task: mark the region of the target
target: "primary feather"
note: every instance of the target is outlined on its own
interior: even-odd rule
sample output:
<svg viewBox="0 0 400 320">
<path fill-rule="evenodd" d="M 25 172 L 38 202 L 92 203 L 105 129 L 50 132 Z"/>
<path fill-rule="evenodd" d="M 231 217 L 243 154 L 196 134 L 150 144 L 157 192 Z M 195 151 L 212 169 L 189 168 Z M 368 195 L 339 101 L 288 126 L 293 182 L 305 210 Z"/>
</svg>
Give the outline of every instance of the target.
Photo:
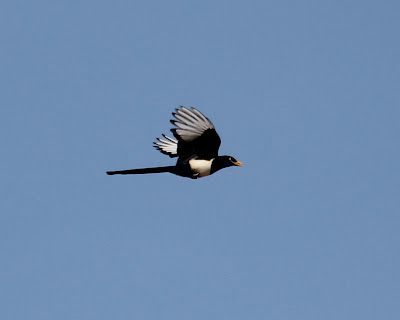
<svg viewBox="0 0 400 320">
<path fill-rule="evenodd" d="M 158 138 L 154 145 L 156 149 L 172 158 L 179 156 L 178 162 L 185 163 L 188 159 L 195 158 L 210 159 L 214 158 L 218 155 L 218 151 L 220 144 L 220 139 L 216 131 L 212 122 L 199 111 L 193 107 L 189 109 L 182 106 L 172 113 L 175 118 L 170 122 L 176 126 L 171 130 L 176 140 L 163 134 L 163 138 Z"/>
<path fill-rule="evenodd" d="M 211 121 L 198 111 L 194 108 L 188 109 L 185 107 L 181 107 L 180 109 L 176 109 L 176 112 L 173 113 L 173 116 L 178 120 L 171 120 L 171 123 L 175 125 L 177 128 L 172 130 L 176 138 L 181 139 L 186 142 L 190 142 L 199 137 L 208 129 L 214 129 L 214 126 Z"/>
<path fill-rule="evenodd" d="M 178 145 L 178 141 L 170 137 L 163 134 L 164 139 L 161 138 L 157 138 L 158 141 L 154 143 L 156 149 L 160 151 L 160 152 L 169 156 L 172 158 L 178 156 L 177 151 Z"/>
</svg>

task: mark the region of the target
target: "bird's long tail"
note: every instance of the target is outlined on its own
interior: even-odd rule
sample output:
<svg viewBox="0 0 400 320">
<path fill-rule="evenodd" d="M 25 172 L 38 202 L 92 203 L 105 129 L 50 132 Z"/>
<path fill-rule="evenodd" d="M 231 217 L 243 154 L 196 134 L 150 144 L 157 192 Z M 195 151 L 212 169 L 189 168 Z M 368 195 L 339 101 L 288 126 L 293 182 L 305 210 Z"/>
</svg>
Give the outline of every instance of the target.
<svg viewBox="0 0 400 320">
<path fill-rule="evenodd" d="M 139 169 L 133 169 L 117 171 L 107 171 L 106 173 L 109 175 L 122 174 L 120 175 L 133 174 L 141 174 L 160 173 L 168 172 L 170 173 L 174 173 L 175 166 L 166 166 L 164 167 L 145 168 Z"/>
</svg>

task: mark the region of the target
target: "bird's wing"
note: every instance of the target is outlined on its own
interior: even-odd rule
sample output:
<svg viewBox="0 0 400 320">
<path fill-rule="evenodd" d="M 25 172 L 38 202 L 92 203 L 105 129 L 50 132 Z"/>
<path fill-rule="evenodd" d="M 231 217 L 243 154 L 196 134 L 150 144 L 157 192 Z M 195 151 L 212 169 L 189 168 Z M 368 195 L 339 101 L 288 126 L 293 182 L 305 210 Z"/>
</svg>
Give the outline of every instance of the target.
<svg viewBox="0 0 400 320">
<path fill-rule="evenodd" d="M 158 137 L 156 142 L 154 142 L 154 147 L 162 153 L 171 157 L 171 158 L 179 156 L 178 155 L 177 151 L 178 147 L 178 141 L 170 137 L 163 134 L 164 139 Z"/>
<path fill-rule="evenodd" d="M 182 162 L 194 157 L 201 159 L 210 159 L 214 158 L 218 155 L 218 151 L 221 141 L 219 136 L 216 131 L 212 122 L 199 111 L 194 108 L 189 109 L 182 106 L 177 108 L 173 115 L 177 120 L 171 120 L 171 123 L 177 127 L 172 129 L 171 130 L 174 136 L 178 141 L 178 145 L 177 154 Z"/>
</svg>

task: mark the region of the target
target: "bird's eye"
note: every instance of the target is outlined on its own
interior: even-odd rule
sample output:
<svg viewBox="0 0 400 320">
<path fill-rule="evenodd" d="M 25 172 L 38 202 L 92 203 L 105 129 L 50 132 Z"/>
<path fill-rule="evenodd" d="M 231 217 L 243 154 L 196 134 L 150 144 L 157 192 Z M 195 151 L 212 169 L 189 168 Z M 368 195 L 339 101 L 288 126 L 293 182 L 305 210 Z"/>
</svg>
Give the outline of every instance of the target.
<svg viewBox="0 0 400 320">
<path fill-rule="evenodd" d="M 235 158 L 231 157 L 230 156 L 229 160 L 234 163 L 234 162 L 238 162 L 237 161 Z"/>
</svg>

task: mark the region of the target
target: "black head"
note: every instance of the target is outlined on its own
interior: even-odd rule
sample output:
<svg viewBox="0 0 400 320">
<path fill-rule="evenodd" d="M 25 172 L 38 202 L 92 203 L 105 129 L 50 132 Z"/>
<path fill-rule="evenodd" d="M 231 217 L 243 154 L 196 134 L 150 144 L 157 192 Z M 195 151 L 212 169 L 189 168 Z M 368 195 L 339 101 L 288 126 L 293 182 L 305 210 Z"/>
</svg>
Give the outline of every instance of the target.
<svg viewBox="0 0 400 320">
<path fill-rule="evenodd" d="M 223 156 L 219 156 L 215 159 L 214 160 L 212 164 L 211 173 L 213 173 L 221 169 L 232 166 L 242 166 L 243 164 L 239 161 L 237 161 L 234 157 L 225 155 Z"/>
<path fill-rule="evenodd" d="M 223 157 L 227 159 L 227 160 L 224 161 L 228 161 L 226 162 L 230 164 L 226 166 L 243 166 L 243 164 L 239 161 L 237 161 L 234 157 L 230 156 L 221 156 Z"/>
</svg>

